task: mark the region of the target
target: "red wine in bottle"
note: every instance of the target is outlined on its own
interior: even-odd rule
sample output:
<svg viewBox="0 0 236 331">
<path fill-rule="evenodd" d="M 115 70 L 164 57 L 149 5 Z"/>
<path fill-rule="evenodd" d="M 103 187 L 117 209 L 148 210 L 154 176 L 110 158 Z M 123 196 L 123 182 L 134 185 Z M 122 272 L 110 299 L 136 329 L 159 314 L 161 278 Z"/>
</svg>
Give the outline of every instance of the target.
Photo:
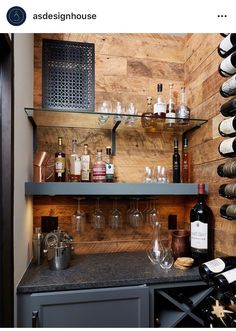
<svg viewBox="0 0 236 331">
<path fill-rule="evenodd" d="M 235 137 L 236 135 L 236 116 L 234 117 L 228 118 L 220 122 L 219 127 L 218 125 L 218 130 L 221 135 L 222 136 Z"/>
<path fill-rule="evenodd" d="M 219 188 L 219 195 L 226 198 L 231 199 L 232 199 L 236 198 L 236 184 L 234 183 L 231 183 L 227 184 L 222 184 Z"/>
<path fill-rule="evenodd" d="M 223 290 L 229 288 L 235 288 L 236 291 L 236 268 L 234 268 L 229 270 L 219 274 L 220 275 L 216 275 L 213 279 L 215 285 L 219 288 Z"/>
<path fill-rule="evenodd" d="M 211 260 L 201 264 L 199 267 L 199 272 L 201 277 L 205 282 L 209 283 L 213 283 L 213 279 L 216 275 L 226 271 L 235 267 L 236 267 L 236 256 L 225 256 L 227 257 L 222 257 Z"/>
<path fill-rule="evenodd" d="M 225 157 L 232 157 L 236 156 L 236 138 L 228 138 L 230 139 L 226 139 L 221 142 L 218 149 L 220 154 Z"/>
<path fill-rule="evenodd" d="M 235 52 L 231 54 L 222 61 L 218 69 L 221 76 L 226 77 L 230 76 L 236 73 L 236 52 Z"/>
<path fill-rule="evenodd" d="M 178 139 L 175 138 L 174 141 L 174 147 L 173 160 L 173 183 L 180 183 L 180 156 L 178 150 Z"/>
<path fill-rule="evenodd" d="M 225 204 L 220 207 L 220 213 L 221 217 L 226 219 L 230 221 L 232 221 L 236 220 L 236 205 Z"/>
<path fill-rule="evenodd" d="M 58 137 L 58 150 L 55 154 L 55 182 L 65 182 L 65 154 L 62 150 L 62 137 Z"/>
<path fill-rule="evenodd" d="M 235 95 L 236 95 L 236 74 L 234 75 L 222 84 L 219 91 L 220 91 L 221 96 L 225 97 L 229 97 Z"/>
<path fill-rule="evenodd" d="M 221 106 L 220 111 L 221 112 L 223 116 L 227 117 L 234 116 L 236 115 L 236 98 L 230 100 L 229 101 Z"/>
<path fill-rule="evenodd" d="M 220 164 L 217 169 L 217 171 L 218 175 L 222 177 L 235 178 L 236 176 L 236 161 L 230 161 L 223 164 Z"/>
<path fill-rule="evenodd" d="M 226 57 L 234 51 L 236 47 L 236 33 L 231 33 L 225 37 L 221 42 L 218 47 L 218 52 L 221 57 Z"/>
<path fill-rule="evenodd" d="M 212 255 L 213 249 L 213 244 L 212 227 L 211 223 L 212 219 L 212 212 L 205 202 L 205 184 L 198 184 L 198 195 L 197 202 L 190 212 L 191 237 L 191 247 L 192 257 L 194 258 L 196 265 L 202 263 L 210 259 Z"/>
</svg>

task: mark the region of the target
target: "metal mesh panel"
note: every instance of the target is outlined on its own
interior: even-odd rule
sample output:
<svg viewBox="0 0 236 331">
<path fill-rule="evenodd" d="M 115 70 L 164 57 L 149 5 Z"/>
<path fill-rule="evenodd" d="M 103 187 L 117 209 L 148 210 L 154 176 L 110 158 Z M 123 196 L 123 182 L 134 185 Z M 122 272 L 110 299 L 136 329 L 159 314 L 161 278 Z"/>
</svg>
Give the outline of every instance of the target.
<svg viewBox="0 0 236 331">
<path fill-rule="evenodd" d="M 43 85 L 42 92 L 44 108 L 69 109 L 73 109 L 92 111 L 94 110 L 94 44 L 43 39 L 43 80 L 42 78 Z"/>
</svg>

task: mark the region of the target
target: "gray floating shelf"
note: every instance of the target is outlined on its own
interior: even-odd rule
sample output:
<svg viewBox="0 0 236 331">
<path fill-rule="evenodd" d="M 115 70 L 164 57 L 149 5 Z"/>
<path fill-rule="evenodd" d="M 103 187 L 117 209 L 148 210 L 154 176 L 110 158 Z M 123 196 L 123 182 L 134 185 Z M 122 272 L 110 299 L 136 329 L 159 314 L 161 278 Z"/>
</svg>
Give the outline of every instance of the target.
<svg viewBox="0 0 236 331">
<path fill-rule="evenodd" d="M 154 184 L 134 183 L 74 183 L 68 182 L 62 183 L 46 182 L 42 183 L 26 182 L 25 185 L 25 195 L 69 195 L 92 196 L 141 196 L 182 195 L 197 195 L 197 184 L 193 183 L 189 184 L 175 183 L 164 184 L 160 184 L 152 183 Z M 208 185 L 206 185 L 206 193 L 208 193 Z"/>
</svg>

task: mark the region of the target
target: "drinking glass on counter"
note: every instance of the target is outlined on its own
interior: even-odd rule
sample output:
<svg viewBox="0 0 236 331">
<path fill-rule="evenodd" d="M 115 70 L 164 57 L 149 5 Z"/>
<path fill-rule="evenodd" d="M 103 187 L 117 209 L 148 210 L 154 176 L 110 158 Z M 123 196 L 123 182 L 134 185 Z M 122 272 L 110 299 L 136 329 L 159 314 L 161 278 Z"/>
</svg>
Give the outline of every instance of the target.
<svg viewBox="0 0 236 331">
<path fill-rule="evenodd" d="M 159 183 L 167 183 L 168 181 L 166 169 L 164 166 L 158 165 L 157 165 L 154 170 L 154 177 L 153 181 Z"/>
<path fill-rule="evenodd" d="M 101 113 L 112 113 L 112 105 L 110 101 L 105 101 L 105 100 L 101 102 L 98 106 L 98 112 Z M 98 119 L 98 123 L 101 125 L 103 125 L 108 121 L 109 115 L 99 115 Z"/>
<path fill-rule="evenodd" d="M 151 183 L 152 181 L 152 169 L 150 167 L 146 166 L 145 169 L 145 176 L 144 183 Z"/>
</svg>

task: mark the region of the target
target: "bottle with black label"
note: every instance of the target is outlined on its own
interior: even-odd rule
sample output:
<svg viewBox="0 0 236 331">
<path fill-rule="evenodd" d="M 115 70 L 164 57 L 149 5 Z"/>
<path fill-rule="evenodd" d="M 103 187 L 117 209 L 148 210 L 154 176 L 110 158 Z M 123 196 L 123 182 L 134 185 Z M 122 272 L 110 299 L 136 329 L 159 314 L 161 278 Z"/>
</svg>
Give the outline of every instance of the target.
<svg viewBox="0 0 236 331">
<path fill-rule="evenodd" d="M 230 139 L 226 139 L 221 142 L 218 149 L 220 154 L 225 157 L 232 157 L 236 156 L 236 138 L 228 138 Z"/>
<path fill-rule="evenodd" d="M 226 77 L 230 76 L 236 73 L 236 52 L 234 52 L 231 54 L 222 61 L 218 69 L 221 76 Z"/>
<path fill-rule="evenodd" d="M 227 257 L 222 257 L 218 258 L 202 263 L 199 267 L 199 272 L 201 277 L 205 282 L 209 283 L 213 283 L 213 279 L 216 275 L 226 271 L 235 267 L 236 267 L 236 256 L 225 256 Z"/>
<path fill-rule="evenodd" d="M 222 184 L 219 188 L 219 195 L 226 198 L 231 199 L 232 199 L 236 198 L 236 183 L 230 183 L 228 184 Z"/>
<path fill-rule="evenodd" d="M 224 97 L 229 97 L 235 95 L 236 95 L 236 74 L 235 74 L 221 85 L 220 90 L 220 94 Z"/>
<path fill-rule="evenodd" d="M 235 288 L 236 291 L 236 268 L 234 268 L 215 276 L 213 280 L 215 285 L 219 288 L 223 290 L 229 288 Z"/>
<path fill-rule="evenodd" d="M 236 161 L 230 161 L 223 164 L 220 164 L 217 168 L 217 172 L 219 176 L 223 177 L 234 178 L 236 177 Z"/>
<path fill-rule="evenodd" d="M 234 116 L 236 115 L 236 98 L 230 100 L 229 101 L 221 106 L 220 111 L 221 112 L 223 116 L 227 117 Z"/>
<path fill-rule="evenodd" d="M 194 258 L 196 265 L 202 263 L 210 259 L 213 253 L 213 241 L 211 221 L 212 221 L 212 213 L 210 209 L 205 202 L 205 184 L 198 184 L 198 196 L 196 205 L 191 209 L 190 214 L 191 236 L 191 247 L 192 257 Z"/>
<path fill-rule="evenodd" d="M 221 135 L 222 136 L 235 137 L 236 135 L 236 115 L 235 117 L 224 119 L 226 120 L 221 121 L 218 127 L 218 130 Z"/>
<path fill-rule="evenodd" d="M 225 204 L 220 207 L 220 213 L 221 217 L 226 219 L 230 221 L 232 221 L 236 220 L 236 205 Z"/>
<path fill-rule="evenodd" d="M 180 183 L 180 156 L 178 150 L 178 140 L 176 137 L 174 140 L 174 145 L 173 162 L 173 183 Z"/>
<path fill-rule="evenodd" d="M 222 40 L 218 47 L 218 52 L 221 57 L 226 57 L 235 50 L 236 46 L 236 33 L 230 33 Z"/>
</svg>

